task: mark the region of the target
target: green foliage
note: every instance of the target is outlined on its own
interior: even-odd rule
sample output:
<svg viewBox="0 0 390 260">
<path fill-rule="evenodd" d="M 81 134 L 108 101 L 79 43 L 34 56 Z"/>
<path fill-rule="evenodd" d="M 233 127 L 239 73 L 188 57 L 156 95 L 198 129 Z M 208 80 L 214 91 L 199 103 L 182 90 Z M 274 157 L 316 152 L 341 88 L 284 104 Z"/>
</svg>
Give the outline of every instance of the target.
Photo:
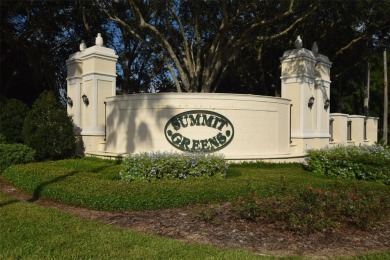
<svg viewBox="0 0 390 260">
<path fill-rule="evenodd" d="M 127 229 L 122 229 L 111 225 L 107 225 L 94 221 L 86 220 L 52 208 L 39 206 L 33 203 L 18 201 L 0 193 L 0 213 L 1 217 L 0 226 L 0 259 L 102 259 L 220 259 L 258 259 L 257 255 L 243 250 L 223 249 L 212 246 L 184 242 L 160 236 L 144 234 Z M 275 259 L 270 257 L 265 259 Z"/>
<path fill-rule="evenodd" d="M 185 181 L 179 180 L 162 180 L 151 182 L 129 182 L 119 181 L 118 173 L 123 166 L 116 161 L 93 158 L 76 159 L 44 162 L 24 165 L 12 166 L 4 171 L 3 177 L 15 186 L 32 194 L 36 197 L 48 197 L 52 199 L 75 205 L 104 210 L 142 210 L 184 206 L 192 203 L 200 204 L 225 200 L 232 200 L 246 191 L 249 182 L 258 195 L 266 195 L 272 188 L 277 186 L 281 175 L 288 175 L 290 183 L 300 186 L 314 179 L 322 183 L 325 177 L 320 176 L 314 176 L 304 171 L 300 165 L 294 164 L 289 165 L 285 164 L 268 169 L 263 169 L 255 165 L 251 167 L 242 167 L 238 164 L 230 166 L 227 171 L 226 178 L 190 178 Z"/>
<path fill-rule="evenodd" d="M 216 205 L 213 205 L 207 204 L 205 205 L 199 205 L 197 209 L 195 214 L 195 218 L 203 221 L 209 223 L 213 223 L 217 224 L 221 221 L 219 217 L 218 218 L 218 213 L 217 211 L 218 209 Z"/>
<path fill-rule="evenodd" d="M 6 139 L 5 136 L 0 133 L 0 144 L 2 144 L 6 143 Z"/>
<path fill-rule="evenodd" d="M 25 120 L 23 132 L 25 143 L 36 151 L 36 156 L 37 160 L 56 159 L 60 159 L 73 157 L 75 155 L 76 145 L 76 140 L 74 134 L 72 121 L 65 110 L 56 99 L 53 93 L 45 91 L 40 96 L 34 103 Z"/>
<path fill-rule="evenodd" d="M 389 149 L 379 145 L 367 146 L 343 146 L 339 145 L 331 148 L 325 148 L 317 150 L 309 150 L 307 159 L 306 160 L 307 167 L 314 172 L 326 175 L 350 179 L 378 181 L 382 182 L 386 184 L 390 184 L 390 151 Z"/>
<path fill-rule="evenodd" d="M 4 144 L 0 143 L 0 173 L 8 167 L 12 165 L 33 162 L 34 160 L 35 151 L 27 146 L 26 146 L 22 144 Z"/>
<path fill-rule="evenodd" d="M 259 215 L 260 210 L 257 201 L 257 197 L 256 193 L 253 191 L 243 196 L 238 196 L 236 200 L 234 201 L 233 202 L 234 209 L 234 213 L 238 216 L 245 219 L 252 220 L 254 221 Z"/>
<path fill-rule="evenodd" d="M 6 101 L 4 105 L 0 109 L 0 132 L 6 139 L 10 143 L 23 143 L 23 137 L 22 133 L 24 121 L 27 114 L 30 108 L 23 102 L 16 99 L 11 99 Z"/>
<path fill-rule="evenodd" d="M 123 169 L 120 173 L 121 180 L 130 181 L 141 180 L 150 182 L 156 180 L 169 179 L 206 178 L 213 177 L 222 178 L 226 176 L 226 171 L 228 167 L 227 163 L 221 155 L 205 154 L 198 153 L 194 154 L 164 153 L 157 152 L 153 153 L 149 153 L 131 154 L 124 160 Z"/>
<path fill-rule="evenodd" d="M 326 190 L 310 186 L 305 188 L 286 187 L 286 183 L 282 183 L 270 196 L 262 197 L 251 191 L 245 196 L 240 196 L 232 203 L 233 207 L 233 214 L 242 218 L 256 221 L 260 219 L 269 223 L 277 223 L 281 228 L 302 233 L 311 233 L 317 231 L 322 231 L 331 229 L 341 225 L 348 225 L 358 229 L 368 229 L 373 227 L 378 223 L 390 216 L 390 199 L 387 195 L 386 189 L 382 190 L 372 191 L 368 189 L 355 188 L 351 189 L 341 189 L 337 186 Z"/>
</svg>

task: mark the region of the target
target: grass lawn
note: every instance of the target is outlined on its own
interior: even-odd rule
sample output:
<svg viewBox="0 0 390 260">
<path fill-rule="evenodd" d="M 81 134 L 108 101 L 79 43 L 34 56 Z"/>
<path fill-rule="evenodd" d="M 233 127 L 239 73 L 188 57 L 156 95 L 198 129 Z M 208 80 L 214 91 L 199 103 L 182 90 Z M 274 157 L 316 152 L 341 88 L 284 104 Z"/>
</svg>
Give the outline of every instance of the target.
<svg viewBox="0 0 390 260">
<path fill-rule="evenodd" d="M 270 164 L 258 163 L 230 165 L 226 179 L 202 179 L 158 181 L 149 183 L 135 182 L 128 183 L 119 180 L 121 165 L 114 161 L 91 158 L 77 159 L 12 166 L 2 173 L 2 178 L 13 185 L 31 194 L 32 201 L 44 197 L 69 204 L 93 209 L 114 211 L 143 210 L 170 208 L 203 203 L 229 201 L 254 190 L 259 197 L 266 197 L 276 192 L 295 193 L 312 187 L 326 191 L 350 191 L 354 194 L 370 193 L 380 197 L 390 196 L 390 186 L 372 182 L 344 180 L 321 176 L 304 170 L 300 164 Z M 0 193 L 0 259 L 173 259 L 244 259 L 261 258 L 262 256 L 239 250 L 223 250 L 215 247 L 185 243 L 166 238 L 143 234 L 91 221 L 84 220 L 63 212 L 29 203 L 17 201 Z M 355 259 L 388 259 L 389 253 L 384 252 L 379 254 L 366 255 Z"/>
<path fill-rule="evenodd" d="M 373 190 L 377 192 L 389 192 L 389 186 L 371 182 L 361 182 L 331 178 L 305 171 L 300 164 L 284 164 L 278 165 L 259 163 L 255 164 L 233 165 L 229 167 L 226 179 L 165 180 L 149 183 L 133 183 L 119 181 L 119 172 L 122 166 L 113 161 L 91 158 L 81 159 L 47 162 L 13 166 L 7 169 L 3 174 L 4 179 L 19 188 L 31 194 L 34 198 L 45 197 L 73 205 L 102 210 L 116 211 L 133 210 L 145 210 L 178 207 L 192 204 L 225 201 L 234 199 L 238 196 L 254 191 L 261 196 L 266 196 L 278 189 L 287 187 L 293 189 L 307 189 L 311 186 L 322 189 L 357 190 Z"/>
<path fill-rule="evenodd" d="M 46 208 L 29 203 L 16 201 L 0 193 L 0 259 L 254 259 L 259 257 L 254 254 L 239 250 L 224 250 L 210 246 L 190 244 L 156 236 L 143 234 L 81 219 L 54 209 Z"/>
</svg>

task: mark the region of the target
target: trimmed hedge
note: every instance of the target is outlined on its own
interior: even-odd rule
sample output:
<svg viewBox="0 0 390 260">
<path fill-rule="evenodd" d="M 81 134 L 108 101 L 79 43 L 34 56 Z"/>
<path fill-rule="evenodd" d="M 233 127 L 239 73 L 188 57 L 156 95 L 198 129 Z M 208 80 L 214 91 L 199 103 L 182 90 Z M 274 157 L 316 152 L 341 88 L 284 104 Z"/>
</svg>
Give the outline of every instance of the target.
<svg viewBox="0 0 390 260">
<path fill-rule="evenodd" d="M 317 150 L 309 150 L 306 162 L 308 168 L 314 172 L 325 175 L 341 177 L 341 178 L 362 180 L 379 181 L 384 183 L 390 185 L 390 150 L 380 145 L 366 146 L 345 146 L 340 145 L 330 148 L 325 148 Z"/>
<path fill-rule="evenodd" d="M 279 184 L 281 176 L 288 176 L 289 183 L 294 186 L 306 186 L 312 183 L 323 183 L 327 178 L 320 176 L 315 176 L 306 173 L 299 164 L 283 165 L 274 169 L 262 169 L 262 164 L 254 164 L 243 167 L 239 165 L 231 165 L 228 170 L 226 178 L 191 178 L 184 181 L 178 179 L 168 180 L 127 182 L 119 180 L 119 172 L 123 166 L 114 161 L 92 158 L 76 159 L 46 162 L 12 166 L 4 171 L 3 178 L 14 186 L 32 194 L 34 198 L 46 197 L 69 204 L 103 210 L 112 210 L 116 211 L 127 210 L 145 210 L 185 206 L 191 204 L 214 202 L 231 200 L 246 192 L 250 184 L 260 194 L 266 195 Z"/>
<path fill-rule="evenodd" d="M 12 165 L 19 164 L 34 162 L 35 151 L 29 147 L 25 145 L 19 144 L 1 144 L 0 142 L 0 173 L 10 166 Z"/>
</svg>

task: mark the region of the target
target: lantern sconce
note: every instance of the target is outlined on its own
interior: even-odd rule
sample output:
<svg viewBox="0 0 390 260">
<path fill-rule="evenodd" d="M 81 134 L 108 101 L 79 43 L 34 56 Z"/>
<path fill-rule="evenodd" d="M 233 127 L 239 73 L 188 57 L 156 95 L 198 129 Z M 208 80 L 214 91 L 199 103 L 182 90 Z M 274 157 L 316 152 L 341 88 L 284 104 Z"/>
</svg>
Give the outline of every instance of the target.
<svg viewBox="0 0 390 260">
<path fill-rule="evenodd" d="M 324 109 L 327 110 L 329 108 L 330 104 L 330 100 L 328 99 L 326 99 L 324 105 Z"/>
<path fill-rule="evenodd" d="M 89 101 L 88 97 L 84 94 L 82 96 L 83 103 L 87 106 L 89 105 Z"/>
<path fill-rule="evenodd" d="M 311 109 L 312 108 L 314 104 L 315 99 L 312 95 L 312 97 L 310 97 L 308 103 L 308 107 Z"/>
<path fill-rule="evenodd" d="M 73 107 L 73 101 L 68 95 L 67 100 L 67 104 L 71 107 Z"/>
</svg>

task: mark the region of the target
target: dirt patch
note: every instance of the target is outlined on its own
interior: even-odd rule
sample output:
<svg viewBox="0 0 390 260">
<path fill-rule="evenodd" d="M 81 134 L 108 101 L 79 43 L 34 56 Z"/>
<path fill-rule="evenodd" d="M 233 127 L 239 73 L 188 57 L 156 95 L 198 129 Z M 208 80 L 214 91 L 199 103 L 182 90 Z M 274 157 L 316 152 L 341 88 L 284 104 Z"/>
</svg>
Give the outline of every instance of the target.
<svg viewBox="0 0 390 260">
<path fill-rule="evenodd" d="M 133 211 L 117 213 L 92 210 L 70 206 L 48 200 L 40 199 L 34 202 L 42 206 L 54 208 L 71 213 L 85 219 L 96 220 L 103 223 L 146 233 L 158 235 L 195 243 L 209 244 L 224 248 L 237 248 L 251 251 L 262 255 L 287 256 L 291 255 L 309 257 L 315 259 L 324 259 L 350 256 L 379 251 L 390 251 L 390 220 L 364 232 L 344 225 L 334 230 L 309 234 L 298 234 L 284 229 L 279 225 L 274 223 L 270 224 L 265 222 L 259 221 L 254 222 L 237 218 L 231 214 L 231 203 L 216 205 L 190 206 L 179 208 L 137 212 Z M 0 178 L 0 190 L 17 200 L 28 201 L 32 197 L 7 184 Z"/>
</svg>

